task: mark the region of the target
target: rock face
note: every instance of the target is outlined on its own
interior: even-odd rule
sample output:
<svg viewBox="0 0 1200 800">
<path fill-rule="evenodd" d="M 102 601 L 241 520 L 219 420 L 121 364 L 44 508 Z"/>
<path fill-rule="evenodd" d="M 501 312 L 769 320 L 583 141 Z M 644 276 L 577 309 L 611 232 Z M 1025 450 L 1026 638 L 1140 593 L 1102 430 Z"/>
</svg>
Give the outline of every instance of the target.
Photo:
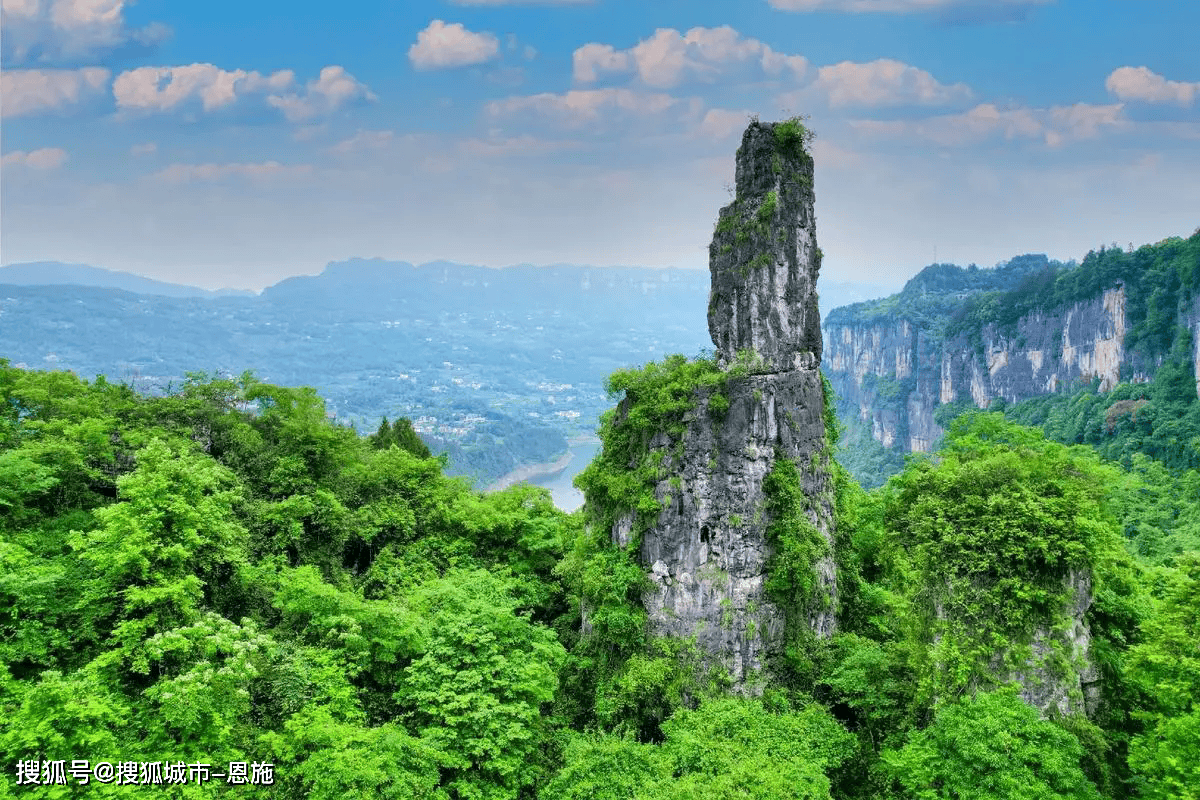
<svg viewBox="0 0 1200 800">
<path fill-rule="evenodd" d="M 811 367 L 819 363 L 822 346 L 815 285 L 822 255 L 816 245 L 812 179 L 812 160 L 804 150 L 800 133 L 789 133 L 788 123 L 765 125 L 755 123 L 746 130 L 735 166 L 736 200 L 721 210 L 710 251 L 712 286 L 708 315 L 709 331 L 722 359 L 731 359 L 741 350 L 751 350 L 763 359 L 772 371 Z"/>
<path fill-rule="evenodd" d="M 1061 308 L 1038 311 L 1018 319 L 1014 333 L 1004 334 L 993 325 L 982 326 L 974 340 L 965 333 L 943 339 L 936 331 L 901 318 L 888 321 L 856 319 L 850 307 L 830 313 L 823 333 L 828 346 L 826 366 L 843 418 L 857 418 L 871 429 L 873 437 L 886 447 L 927 453 L 944 432 L 933 420 L 936 406 L 965 399 L 983 410 L 999 398 L 1011 403 L 1060 391 L 1078 383 L 1099 379 L 1101 391 L 1112 389 L 1120 380 L 1147 381 L 1158 366 L 1127 351 L 1123 342 L 1129 327 L 1126 314 L 1127 290 L 1120 282 L 1092 299 Z M 1191 329 L 1196 346 L 1193 360 L 1199 397 L 1200 393 L 1200 297 L 1180 317 L 1179 324 Z"/>
<path fill-rule="evenodd" d="M 650 445 L 663 453 L 661 479 L 654 490 L 663 507 L 656 520 L 642 535 L 639 556 L 654 585 L 643 597 L 653 635 L 694 637 L 708 662 L 727 669 L 736 690 L 755 693 L 782 647 L 789 626 L 801 625 L 824 637 L 835 627 L 836 573 L 833 557 L 832 483 L 823 413 L 823 387 L 820 374 L 821 338 L 815 286 L 821 257 L 815 241 L 811 158 L 804 149 L 804 130 L 795 122 L 765 124 L 754 121 L 745 132 L 736 162 L 736 200 L 721 211 L 710 250 L 712 284 L 708 320 L 719 363 L 725 370 L 740 365 L 739 377 L 728 378 L 721 390 L 699 389 L 694 409 L 685 416 L 682 434 L 661 433 Z M 813 565 L 815 597 L 783 602 L 765 589 L 772 550 L 769 535 L 772 503 L 763 482 L 781 457 L 796 464 L 807 505 L 803 512 L 826 547 Z M 614 542 L 628 543 L 632 513 L 614 526 Z"/>
<path fill-rule="evenodd" d="M 1070 600 L 1059 626 L 1053 629 L 1049 626 L 1038 626 L 1031 640 L 1032 657 L 1023 669 L 1014 671 L 1008 677 L 1021 685 L 1020 695 L 1027 703 L 1045 714 L 1052 709 L 1060 715 L 1081 714 L 1092 716 L 1099 702 L 1101 680 L 1099 670 L 1092 658 L 1090 628 L 1085 618 L 1093 600 L 1091 574 L 1085 570 L 1072 570 L 1064 581 Z M 1059 652 L 1066 654 L 1065 664 L 1055 664 Z"/>
<path fill-rule="evenodd" d="M 1100 702 L 1101 678 L 1091 652 L 1092 635 L 1086 617 L 1093 601 L 1091 572 L 1086 569 L 1072 569 L 1062 579 L 1066 602 L 1054 619 L 1037 624 L 1031 632 L 1025 648 L 1017 652 L 997 650 L 990 659 L 985 679 L 972 683 L 972 689 L 987 689 L 1013 682 L 1019 684 L 1019 694 L 1026 703 L 1046 715 L 1094 714 Z M 936 644 L 941 638 L 940 630 L 948 622 L 944 609 L 936 603 L 933 640 Z"/>
</svg>

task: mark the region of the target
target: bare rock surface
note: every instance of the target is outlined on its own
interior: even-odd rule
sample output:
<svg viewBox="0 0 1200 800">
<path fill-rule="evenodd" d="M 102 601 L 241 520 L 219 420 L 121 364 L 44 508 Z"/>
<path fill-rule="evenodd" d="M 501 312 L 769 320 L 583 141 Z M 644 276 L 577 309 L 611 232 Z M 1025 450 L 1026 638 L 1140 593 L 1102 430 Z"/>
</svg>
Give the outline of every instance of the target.
<svg viewBox="0 0 1200 800">
<path fill-rule="evenodd" d="M 662 467 L 655 491 L 663 509 L 641 538 L 639 556 L 653 583 L 643 598 L 653 635 L 694 638 L 707 661 L 728 671 L 736 691 L 755 693 L 769 674 L 771 658 L 782 651 L 788 626 L 803 625 L 819 636 L 829 636 L 835 628 L 836 574 L 833 557 L 832 481 L 823 415 L 824 397 L 820 374 L 821 330 L 815 289 L 821 257 L 815 238 L 813 162 L 806 150 L 804 129 L 795 121 L 769 124 L 753 121 L 746 130 L 736 160 L 736 199 L 721 210 L 710 249 L 712 287 L 707 320 L 719 363 L 726 371 L 740 364 L 742 369 L 719 389 L 698 388 L 694 409 L 685 416 L 683 434 L 660 434 L 649 446 L 662 452 Z M 772 547 L 767 530 L 772 521 L 764 481 L 780 457 L 796 464 L 807 503 L 803 513 L 827 546 L 813 566 L 817 597 L 779 603 L 766 590 Z M 631 516 L 614 524 L 612 540 L 623 546 L 630 542 Z"/>
</svg>

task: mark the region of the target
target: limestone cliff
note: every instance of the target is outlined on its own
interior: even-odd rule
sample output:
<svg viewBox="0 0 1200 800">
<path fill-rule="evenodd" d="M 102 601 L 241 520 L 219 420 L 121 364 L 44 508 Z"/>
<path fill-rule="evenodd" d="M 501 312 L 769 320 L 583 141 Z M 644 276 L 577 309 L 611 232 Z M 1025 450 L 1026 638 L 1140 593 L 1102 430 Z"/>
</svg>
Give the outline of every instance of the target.
<svg viewBox="0 0 1200 800">
<path fill-rule="evenodd" d="M 1174 308 L 1157 308 L 1166 335 L 1157 348 L 1129 347 L 1130 334 L 1151 325 L 1149 306 L 1163 302 L 1161 289 L 1138 280 L 1144 251 L 1162 250 L 1185 267 L 1194 257 L 1193 240 L 1170 240 L 1130 254 L 1118 252 L 1124 262 L 1106 270 L 1107 262 L 1091 253 L 1081 266 L 1054 264 L 1042 257 L 1024 256 L 997 270 L 959 270 L 943 264 L 925 269 L 897 296 L 832 310 L 825 319 L 826 371 L 837 395 L 842 419 L 859 421 L 885 448 L 906 452 L 930 452 L 943 433 L 933 414 L 939 405 L 954 403 L 985 409 L 1002 400 L 1009 404 L 1095 382 L 1106 392 L 1122 381 L 1146 382 L 1163 362 L 1175 325 L 1193 331 L 1192 364 L 1200 391 L 1200 294 L 1188 297 L 1186 285 L 1174 290 Z M 1055 302 L 1067 275 L 1078 285 L 1095 285 L 1094 289 L 1074 291 L 1070 302 Z M 1044 303 L 1033 291 L 1019 287 L 1036 282 L 1040 271 L 1046 291 Z M 1019 316 L 1008 305 L 1021 296 L 1026 298 Z M 930 273 L 940 278 L 942 285 L 930 287 Z M 949 269 L 958 271 L 952 282 L 946 277 Z"/>
<path fill-rule="evenodd" d="M 612 540 L 622 547 L 634 547 L 651 581 L 642 598 L 652 635 L 694 638 L 708 665 L 725 668 L 738 691 L 756 692 L 788 635 L 800 628 L 824 637 L 835 627 L 836 581 L 833 554 L 832 484 L 824 414 L 824 390 L 820 373 L 821 339 L 815 287 L 821 256 L 816 244 L 811 162 L 803 127 L 795 120 L 776 124 L 750 123 L 736 158 L 736 199 L 721 211 L 709 252 L 712 288 L 707 319 L 717 355 L 704 381 L 686 394 L 687 411 L 623 455 L 628 471 L 652 463 L 653 513 L 626 508 L 612 518 Z M 616 443 L 647 411 L 651 392 L 629 387 L 608 428 L 601 465 L 617 453 Z M 780 538 L 796 537 L 811 555 L 811 574 L 798 581 L 771 580 L 771 564 Z M 611 502 L 611 493 L 584 485 L 588 505 Z M 780 491 L 790 477 L 797 492 Z"/>
</svg>

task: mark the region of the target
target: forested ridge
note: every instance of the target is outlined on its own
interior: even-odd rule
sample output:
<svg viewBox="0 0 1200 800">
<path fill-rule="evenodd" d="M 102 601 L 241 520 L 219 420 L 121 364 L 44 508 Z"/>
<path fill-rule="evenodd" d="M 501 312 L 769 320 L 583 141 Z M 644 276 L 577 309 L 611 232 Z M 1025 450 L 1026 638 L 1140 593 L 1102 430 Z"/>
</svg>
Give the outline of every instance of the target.
<svg viewBox="0 0 1200 800">
<path fill-rule="evenodd" d="M 1200 312 L 1200 231 L 1186 237 L 1174 236 L 1136 248 L 1102 247 L 1087 253 L 1079 264 L 1052 261 L 1043 256 L 1022 256 L 989 270 L 936 264 L 921 271 L 895 296 L 835 309 L 826 317 L 826 369 L 839 391 L 839 411 L 848 427 L 838 458 L 864 486 L 878 486 L 902 469 L 913 429 L 926 447 L 957 414 L 985 405 L 1022 424 L 1040 425 L 1055 441 L 1093 445 L 1103 456 L 1131 467 L 1134 454 L 1147 455 L 1174 469 L 1200 468 L 1200 450 L 1194 441 L 1200 431 L 1200 408 L 1195 375 L 1197 316 Z M 846 350 L 837 368 L 838 337 L 849 329 L 870 330 L 887 340 L 867 372 L 846 368 Z M 1095 347 L 1112 337 L 1117 361 L 1103 365 Z M 1067 341 L 1075 348 L 1092 348 L 1089 360 L 1063 361 Z M 1104 330 L 1102 303 L 1112 302 L 1119 331 Z M 902 371 L 891 365 L 897 363 L 911 358 L 911 368 Z M 966 373 L 954 373 L 959 360 L 969 367 Z M 881 427 L 889 428 L 890 439 L 880 436 Z M 869 406 L 871 419 L 861 416 Z"/>
<path fill-rule="evenodd" d="M 227 796 L 486 799 L 519 798 L 1200 798 L 1200 472 L 1170 450 L 1099 453 L 1091 444 L 1064 444 L 994 413 L 966 414 L 951 422 L 940 453 L 914 460 L 886 485 L 868 493 L 837 469 L 839 630 L 831 639 L 796 640 L 760 697 L 733 697 L 687 641 L 650 638 L 638 600 L 645 575 L 628 553 L 612 545 L 598 502 L 570 516 L 554 508 L 546 491 L 523 485 L 484 495 L 447 476 L 402 421 L 367 437 L 329 420 L 315 391 L 197 375 L 166 397 L 145 397 L 124 386 L 0 363 L 0 756 L 4 797 Z M 271 764 L 272 786 L 243 786 L 216 779 L 150 787 L 68 779 L 56 786 L 44 764 L 75 759 L 131 763 Z M 635 389 L 652 398 L 648 421 L 672 423 L 698 385 L 720 391 L 719 373 L 670 359 L 610 379 L 613 393 Z M 1070 619 L 1066 586 L 1083 574 L 1091 584 L 1089 665 L 1068 651 L 1041 648 L 1038 631 L 1057 631 Z M 1088 693 L 1040 715 L 1011 680 L 1034 657 L 1046 682 L 1088 673 Z M 652 515 L 658 502 L 604 463 L 590 477 Z M 606 453 L 623 442 L 610 414 L 600 425 Z M 1184 453 L 1197 443 L 1177 430 Z"/>
</svg>

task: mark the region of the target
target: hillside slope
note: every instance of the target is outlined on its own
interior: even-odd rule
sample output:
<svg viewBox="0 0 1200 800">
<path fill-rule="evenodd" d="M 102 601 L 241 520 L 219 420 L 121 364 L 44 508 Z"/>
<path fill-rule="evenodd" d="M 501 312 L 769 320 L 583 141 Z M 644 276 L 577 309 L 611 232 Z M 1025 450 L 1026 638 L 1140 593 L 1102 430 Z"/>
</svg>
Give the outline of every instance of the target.
<svg viewBox="0 0 1200 800">
<path fill-rule="evenodd" d="M 1086 389 L 1107 393 L 1122 383 L 1150 384 L 1163 365 L 1185 362 L 1200 394 L 1200 254 L 1200 230 L 1187 239 L 1175 237 L 1131 251 L 1104 248 L 1089 253 L 1078 266 L 1029 255 L 992 270 L 963 269 L 947 265 L 928 267 L 893 297 L 836 309 L 825 318 L 826 372 L 838 396 L 838 412 L 851 430 L 847 440 L 860 451 L 848 458 L 865 484 L 875 484 L 899 467 L 905 452 L 929 452 L 941 437 L 945 421 L 963 408 L 1003 408 L 1038 397 L 1071 395 Z"/>
</svg>

